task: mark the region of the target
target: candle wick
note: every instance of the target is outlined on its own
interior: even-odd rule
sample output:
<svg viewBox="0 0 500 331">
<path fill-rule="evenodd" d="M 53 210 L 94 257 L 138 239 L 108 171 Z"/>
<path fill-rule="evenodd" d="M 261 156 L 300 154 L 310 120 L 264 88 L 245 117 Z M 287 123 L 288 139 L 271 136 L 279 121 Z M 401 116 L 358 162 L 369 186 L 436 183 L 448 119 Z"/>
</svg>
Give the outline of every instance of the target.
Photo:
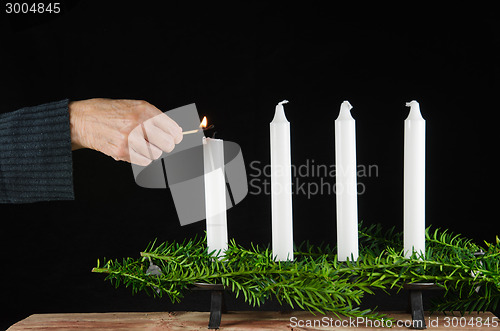
<svg viewBox="0 0 500 331">
<path fill-rule="evenodd" d="M 418 102 L 414 100 L 413 100 L 409 102 L 406 102 L 406 106 L 408 107 L 412 107 L 414 105 L 418 104 Z"/>
</svg>

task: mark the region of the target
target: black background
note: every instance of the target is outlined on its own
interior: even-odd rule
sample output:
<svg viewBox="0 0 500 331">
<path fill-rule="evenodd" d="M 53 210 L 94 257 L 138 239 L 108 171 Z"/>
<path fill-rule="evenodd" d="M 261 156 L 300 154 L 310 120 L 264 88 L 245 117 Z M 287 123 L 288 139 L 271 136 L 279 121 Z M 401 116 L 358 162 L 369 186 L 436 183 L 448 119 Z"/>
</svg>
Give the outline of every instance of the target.
<svg viewBox="0 0 500 331">
<path fill-rule="evenodd" d="M 0 111 L 4 112 L 66 98 L 78 100 L 96 97 L 144 99 L 165 111 L 191 103 L 217 127 L 217 136 L 240 144 L 247 167 L 253 161 L 269 164 L 269 126 L 276 103 L 286 98 L 291 102 L 285 106 L 292 133 L 292 163 L 299 165 L 313 159 L 316 164 L 334 164 L 333 122 L 343 100 L 350 100 L 357 127 L 357 163 L 378 166 L 378 177 L 362 178 L 367 191 L 359 197 L 359 218 L 368 224 L 380 223 L 402 229 L 403 122 L 409 111 L 404 102 L 418 100 L 427 123 L 427 224 L 468 235 L 480 242 L 494 240 L 498 232 L 497 214 L 497 126 L 499 77 L 500 25 L 496 10 L 488 8 L 405 9 L 371 7 L 343 8 L 313 4 L 266 4 L 238 5 L 209 2 L 182 7 L 175 5 L 153 7 L 138 1 L 130 3 L 79 2 L 62 4 L 61 14 L 5 14 L 3 1 L 0 19 Z M 6 326 L 33 313 L 54 312 L 208 310 L 208 295 L 190 294 L 183 303 L 174 306 L 166 299 L 153 299 L 140 294 L 132 297 L 129 289 L 115 289 L 99 275 L 90 273 L 98 258 L 136 256 L 153 239 L 180 240 L 204 233 L 204 222 L 180 227 L 169 191 L 140 188 L 135 184 L 130 166 L 88 149 L 73 152 L 75 201 L 0 206 L 2 229 L 0 233 L 2 303 L 1 326 Z M 312 196 L 294 196 L 294 241 L 335 242 L 335 195 Z M 228 211 L 229 236 L 242 244 L 271 242 L 270 196 L 249 194 L 241 204 Z M 250 309 L 240 301 L 229 301 L 229 309 Z M 374 303 L 389 310 L 402 308 L 385 304 L 387 296 Z"/>
</svg>

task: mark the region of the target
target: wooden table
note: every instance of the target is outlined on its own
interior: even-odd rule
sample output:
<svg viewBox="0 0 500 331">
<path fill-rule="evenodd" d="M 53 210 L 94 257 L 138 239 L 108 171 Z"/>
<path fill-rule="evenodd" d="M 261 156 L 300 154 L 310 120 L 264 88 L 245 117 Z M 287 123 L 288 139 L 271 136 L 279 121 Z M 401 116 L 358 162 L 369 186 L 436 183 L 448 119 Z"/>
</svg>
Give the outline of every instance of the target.
<svg viewBox="0 0 500 331">
<path fill-rule="evenodd" d="M 207 330 L 209 312 L 176 312 L 124 313 L 83 313 L 49 314 L 35 314 L 11 326 L 7 331 L 28 330 L 83 330 L 87 329 L 96 330 Z M 307 312 L 299 311 L 286 312 L 264 311 L 240 311 L 224 313 L 222 317 L 221 330 L 351 330 L 355 329 L 368 330 L 379 329 L 375 321 L 339 320 L 329 316 L 319 315 L 315 316 Z M 490 312 L 485 313 L 477 313 L 461 317 L 459 313 L 453 315 L 435 314 L 431 316 L 427 313 L 425 314 L 428 330 L 493 330 L 500 329 L 500 321 Z M 393 328 L 384 330 L 409 330 L 405 325 L 411 324 L 411 317 L 409 313 L 395 312 L 385 312 L 389 316 L 394 318 Z M 489 321 L 490 327 L 483 325 Z M 482 327 L 478 322 L 482 321 Z"/>
</svg>

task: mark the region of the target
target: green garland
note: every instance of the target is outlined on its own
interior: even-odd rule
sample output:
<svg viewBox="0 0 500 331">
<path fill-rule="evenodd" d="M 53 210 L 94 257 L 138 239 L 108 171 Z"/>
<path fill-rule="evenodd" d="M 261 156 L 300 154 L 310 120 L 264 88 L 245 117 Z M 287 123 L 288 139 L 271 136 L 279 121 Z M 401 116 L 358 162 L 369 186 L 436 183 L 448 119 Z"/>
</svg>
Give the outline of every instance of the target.
<svg viewBox="0 0 500 331">
<path fill-rule="evenodd" d="M 367 227 L 359 226 L 360 252 L 358 260 L 354 262 L 337 262 L 336 247 L 310 245 L 306 242 L 295 249 L 295 260 L 291 262 L 278 262 L 273 259 L 271 249 L 252 246 L 249 250 L 231 241 L 225 255 L 219 261 L 213 254 L 207 254 L 206 238 L 186 240 L 182 242 L 162 243 L 158 245 L 154 242 L 137 258 L 125 258 L 121 261 L 105 259 L 102 265 L 99 260 L 93 272 L 107 274 L 106 278 L 116 286 L 124 285 L 132 288 L 132 292 L 144 291 L 151 295 L 161 297 L 166 294 L 172 302 L 179 302 L 194 283 L 221 283 L 238 298 L 241 294 L 249 305 L 259 306 L 273 296 L 280 303 L 319 313 L 332 313 L 338 316 L 376 318 L 384 317 L 373 309 L 361 310 L 359 306 L 364 294 L 374 294 L 373 290 L 403 289 L 404 284 L 418 282 L 432 282 L 444 288 L 442 299 L 433 302 L 432 311 L 458 311 L 462 312 L 495 310 L 500 300 L 500 240 L 496 237 L 496 244 L 488 243 L 483 247 L 476 244 L 471 240 L 439 229 L 426 231 L 427 250 L 424 259 L 414 254 L 410 259 L 403 256 L 402 233 L 397 233 L 392 229 L 385 232 L 379 224 Z M 485 252 L 482 256 L 474 256 L 479 251 Z"/>
</svg>

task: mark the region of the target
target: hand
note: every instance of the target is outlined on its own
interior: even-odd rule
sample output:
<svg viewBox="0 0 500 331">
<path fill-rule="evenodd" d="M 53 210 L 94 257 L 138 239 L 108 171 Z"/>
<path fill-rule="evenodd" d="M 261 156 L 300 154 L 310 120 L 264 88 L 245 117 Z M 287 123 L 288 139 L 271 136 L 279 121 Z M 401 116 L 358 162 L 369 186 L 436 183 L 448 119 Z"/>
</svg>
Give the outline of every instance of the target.
<svg viewBox="0 0 500 331">
<path fill-rule="evenodd" d="M 177 123 L 148 102 L 139 100 L 117 100 L 97 98 L 86 100 L 70 102 L 69 106 L 72 148 L 74 150 L 81 148 L 90 148 L 101 152 L 115 159 L 129 162 L 143 166 L 147 165 L 161 156 L 162 152 L 171 152 L 176 144 L 180 143 L 183 137 L 182 130 Z"/>
</svg>

